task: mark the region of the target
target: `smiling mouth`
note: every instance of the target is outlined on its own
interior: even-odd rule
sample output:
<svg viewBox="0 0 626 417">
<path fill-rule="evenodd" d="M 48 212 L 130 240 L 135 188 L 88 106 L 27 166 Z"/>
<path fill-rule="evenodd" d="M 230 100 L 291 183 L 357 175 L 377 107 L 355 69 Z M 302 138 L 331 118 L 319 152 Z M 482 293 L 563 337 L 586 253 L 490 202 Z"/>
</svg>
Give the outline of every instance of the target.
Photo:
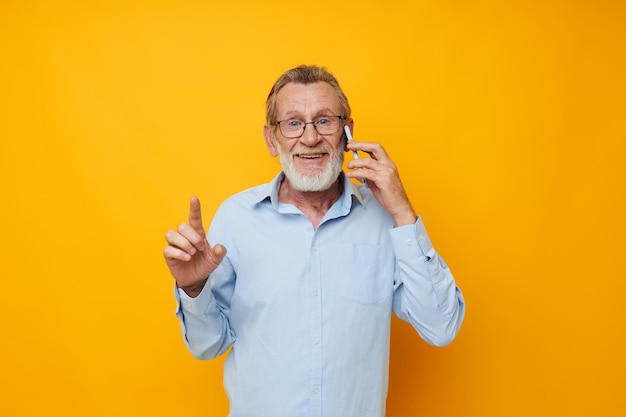
<svg viewBox="0 0 626 417">
<path fill-rule="evenodd" d="M 312 159 L 310 160 L 322 158 L 325 154 L 297 154 L 296 156 L 303 159 Z"/>
</svg>

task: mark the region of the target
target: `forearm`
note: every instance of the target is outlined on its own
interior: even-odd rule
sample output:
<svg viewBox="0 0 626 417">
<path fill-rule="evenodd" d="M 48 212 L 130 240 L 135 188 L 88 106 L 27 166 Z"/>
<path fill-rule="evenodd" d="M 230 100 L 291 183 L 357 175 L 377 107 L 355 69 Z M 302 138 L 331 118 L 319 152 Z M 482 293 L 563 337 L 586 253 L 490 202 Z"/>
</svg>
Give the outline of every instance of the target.
<svg viewBox="0 0 626 417">
<path fill-rule="evenodd" d="M 218 306 L 216 301 L 211 292 L 210 286 L 206 285 L 204 289 L 194 298 L 190 297 L 187 293 L 176 287 L 175 292 L 175 297 L 177 301 L 177 307 L 176 314 L 179 319 L 185 344 L 194 357 L 201 359 L 211 359 L 220 355 L 226 351 L 235 340 L 226 317 Z"/>
<path fill-rule="evenodd" d="M 421 221 L 419 218 L 415 225 L 401 229 L 394 230 L 394 247 L 396 251 L 397 260 L 396 285 L 394 295 L 394 312 L 402 319 L 410 323 L 425 341 L 436 346 L 442 346 L 450 343 L 457 334 L 463 320 L 465 307 L 463 297 L 449 269 L 433 248 Z"/>
</svg>

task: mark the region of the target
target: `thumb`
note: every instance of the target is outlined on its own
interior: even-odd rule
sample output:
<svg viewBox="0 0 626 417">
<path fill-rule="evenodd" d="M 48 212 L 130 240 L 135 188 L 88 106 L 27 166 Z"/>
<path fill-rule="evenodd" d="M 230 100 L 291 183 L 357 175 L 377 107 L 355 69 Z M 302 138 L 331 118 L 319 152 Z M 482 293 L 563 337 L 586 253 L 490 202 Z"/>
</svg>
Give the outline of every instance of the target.
<svg viewBox="0 0 626 417">
<path fill-rule="evenodd" d="M 224 246 L 220 244 L 215 244 L 211 249 L 211 255 L 212 259 L 215 264 L 215 265 L 219 265 L 221 263 L 227 252 L 227 250 Z"/>
</svg>

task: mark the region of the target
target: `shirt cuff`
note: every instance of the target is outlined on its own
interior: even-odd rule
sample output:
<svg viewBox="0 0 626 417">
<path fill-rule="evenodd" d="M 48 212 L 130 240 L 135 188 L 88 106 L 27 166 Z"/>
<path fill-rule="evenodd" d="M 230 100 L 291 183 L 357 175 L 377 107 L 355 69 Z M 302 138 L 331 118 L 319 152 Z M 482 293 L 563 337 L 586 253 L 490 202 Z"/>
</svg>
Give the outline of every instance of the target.
<svg viewBox="0 0 626 417">
<path fill-rule="evenodd" d="M 175 293 L 181 309 L 184 313 L 188 313 L 192 315 L 199 316 L 206 312 L 209 306 L 214 300 L 209 281 L 207 281 L 200 294 L 196 297 L 191 297 L 185 293 L 186 292 L 176 285 L 175 288 L 176 289 Z"/>
<path fill-rule="evenodd" d="M 418 216 L 415 224 L 397 227 L 390 230 L 390 234 L 397 258 L 411 258 L 415 256 L 416 250 L 422 256 L 430 258 L 434 255 L 434 250 L 429 236 L 422 221 L 421 217 Z"/>
</svg>

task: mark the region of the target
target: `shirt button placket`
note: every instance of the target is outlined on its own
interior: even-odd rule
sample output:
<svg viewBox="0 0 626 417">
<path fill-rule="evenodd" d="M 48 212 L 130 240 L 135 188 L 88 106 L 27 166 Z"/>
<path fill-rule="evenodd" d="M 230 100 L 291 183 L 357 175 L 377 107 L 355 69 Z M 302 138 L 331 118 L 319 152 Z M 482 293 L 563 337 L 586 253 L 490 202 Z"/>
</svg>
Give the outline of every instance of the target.
<svg viewBox="0 0 626 417">
<path fill-rule="evenodd" d="M 314 237 L 310 247 L 310 281 L 311 295 L 309 302 L 311 346 L 310 381 L 310 416 L 321 416 L 322 412 L 321 405 L 322 400 L 321 396 L 322 388 L 322 335 L 321 331 L 322 325 L 322 306 L 321 287 L 320 264 L 320 246 L 318 241 Z"/>
</svg>

